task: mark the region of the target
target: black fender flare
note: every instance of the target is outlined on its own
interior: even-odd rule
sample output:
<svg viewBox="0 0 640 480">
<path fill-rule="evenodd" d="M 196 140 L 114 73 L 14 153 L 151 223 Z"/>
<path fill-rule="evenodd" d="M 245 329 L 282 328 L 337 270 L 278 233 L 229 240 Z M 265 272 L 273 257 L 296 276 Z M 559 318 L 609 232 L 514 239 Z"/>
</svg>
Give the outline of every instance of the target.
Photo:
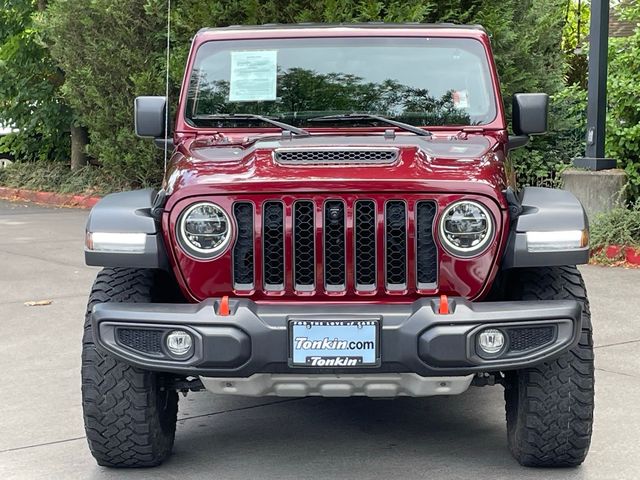
<svg viewBox="0 0 640 480">
<path fill-rule="evenodd" d="M 585 264 L 589 262 L 589 246 L 578 249 L 559 251 L 530 252 L 527 247 L 526 232 L 545 232 L 575 230 L 585 231 L 589 228 L 588 219 L 583 206 L 575 196 L 569 191 L 558 189 L 535 187 L 525 187 L 522 191 L 516 208 L 511 208 L 512 215 L 511 228 L 503 258 L 502 269 Z"/>
<path fill-rule="evenodd" d="M 154 216 L 157 205 L 158 192 L 153 189 L 144 189 L 110 194 L 101 199 L 92 209 L 88 218 L 86 228 L 87 235 L 94 232 L 119 233 L 144 233 L 146 237 L 144 251 L 140 253 L 130 253 L 95 251 L 89 249 L 85 244 L 85 263 L 90 266 L 144 268 L 169 269 L 167 254 L 158 222 Z"/>
</svg>

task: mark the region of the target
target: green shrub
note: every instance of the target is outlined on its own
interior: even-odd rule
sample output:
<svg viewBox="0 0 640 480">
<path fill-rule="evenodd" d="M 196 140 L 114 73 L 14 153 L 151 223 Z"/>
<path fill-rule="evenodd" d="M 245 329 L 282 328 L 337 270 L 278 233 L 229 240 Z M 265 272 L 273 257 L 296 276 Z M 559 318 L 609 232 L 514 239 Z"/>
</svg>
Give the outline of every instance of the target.
<svg viewBox="0 0 640 480">
<path fill-rule="evenodd" d="M 632 208 L 617 208 L 609 212 L 598 216 L 592 223 L 590 230 L 590 241 L 592 248 L 603 247 L 611 245 L 640 246 L 640 203 L 636 203 Z"/>
<path fill-rule="evenodd" d="M 125 190 L 130 188 L 129 183 L 107 175 L 102 168 L 90 165 L 71 171 L 68 165 L 58 162 L 16 162 L 5 168 L 0 168 L 0 186 L 42 191 L 52 191 L 63 193 L 94 195 L 101 195 L 116 190 Z"/>
</svg>

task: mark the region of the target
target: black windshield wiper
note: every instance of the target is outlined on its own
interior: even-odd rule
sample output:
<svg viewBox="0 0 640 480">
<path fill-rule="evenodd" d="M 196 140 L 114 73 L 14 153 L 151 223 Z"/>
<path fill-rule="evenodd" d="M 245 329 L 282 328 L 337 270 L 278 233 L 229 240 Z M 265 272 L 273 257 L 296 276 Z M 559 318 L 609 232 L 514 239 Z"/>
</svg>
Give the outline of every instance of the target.
<svg viewBox="0 0 640 480">
<path fill-rule="evenodd" d="M 432 136 L 431 132 L 409 124 L 397 121 L 373 114 L 352 113 L 350 114 L 345 114 L 329 115 L 310 118 L 306 121 L 313 122 L 350 121 L 367 120 L 373 120 L 391 125 L 416 134 L 422 136 Z"/>
<path fill-rule="evenodd" d="M 242 121 L 256 120 L 276 126 L 284 130 L 289 131 L 299 136 L 311 136 L 308 131 L 296 127 L 264 116 L 251 114 L 205 114 L 201 115 L 196 115 L 191 118 L 194 120 L 213 120 L 233 121 L 237 120 Z"/>
</svg>

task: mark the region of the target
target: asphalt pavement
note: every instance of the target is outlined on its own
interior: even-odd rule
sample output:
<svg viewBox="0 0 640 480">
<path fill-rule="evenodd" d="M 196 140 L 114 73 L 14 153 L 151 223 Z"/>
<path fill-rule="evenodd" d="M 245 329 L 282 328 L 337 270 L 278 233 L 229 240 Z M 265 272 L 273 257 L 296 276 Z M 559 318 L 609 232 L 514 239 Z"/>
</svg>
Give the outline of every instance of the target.
<svg viewBox="0 0 640 480">
<path fill-rule="evenodd" d="M 594 436 L 590 454 L 582 467 L 570 470 L 538 470 L 519 467 L 507 450 L 502 387 L 472 388 L 461 396 L 395 400 L 351 399 L 261 399 L 215 396 L 206 392 L 190 394 L 181 400 L 174 454 L 168 462 L 156 469 L 112 470 L 96 466 L 88 450 L 82 424 L 79 371 L 82 328 L 86 299 L 97 269 L 84 266 L 82 248 L 87 211 L 51 208 L 0 201 L 0 464 L 0 479 L 335 479 L 581 479 L 640 479 L 640 270 L 587 266 L 582 268 L 591 299 L 596 347 L 596 407 Z M 48 305 L 26 306 L 24 302 L 52 300 Z"/>
</svg>

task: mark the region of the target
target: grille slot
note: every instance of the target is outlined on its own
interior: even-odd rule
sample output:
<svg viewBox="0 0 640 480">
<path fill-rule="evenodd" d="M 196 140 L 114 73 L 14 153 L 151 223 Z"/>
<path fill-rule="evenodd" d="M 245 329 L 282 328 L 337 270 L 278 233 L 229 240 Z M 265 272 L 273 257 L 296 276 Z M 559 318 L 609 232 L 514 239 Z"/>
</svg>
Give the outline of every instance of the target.
<svg viewBox="0 0 640 480">
<path fill-rule="evenodd" d="M 402 290 L 406 289 L 406 267 L 407 245 L 406 216 L 406 204 L 402 201 L 394 200 L 386 202 L 385 211 L 385 232 L 386 254 L 386 285 L 388 290 Z"/>
<path fill-rule="evenodd" d="M 509 352 L 519 352 L 536 349 L 551 343 L 554 339 L 555 335 L 555 330 L 553 326 L 546 326 L 542 327 L 520 328 L 508 329 L 509 343 Z"/>
<path fill-rule="evenodd" d="M 324 250 L 325 286 L 328 291 L 343 291 L 346 287 L 346 266 L 345 261 L 346 257 L 345 246 L 345 206 L 343 202 L 339 200 L 326 201 L 324 208 Z"/>
<path fill-rule="evenodd" d="M 253 288 L 254 284 L 254 217 L 253 204 L 249 202 L 241 202 L 234 204 L 233 211 L 238 228 L 237 239 L 233 251 L 233 270 L 234 288 L 241 290 L 249 290 Z"/>
<path fill-rule="evenodd" d="M 432 287 L 436 284 L 437 278 L 437 250 L 433 236 L 433 226 L 436 210 L 436 204 L 432 201 L 419 201 L 416 206 L 416 263 L 418 288 L 425 288 Z"/>
<path fill-rule="evenodd" d="M 320 149 L 280 149 L 275 151 L 275 161 L 281 164 L 287 165 L 328 166 L 341 165 L 345 166 L 366 164 L 371 165 L 385 165 L 392 164 L 397 160 L 399 152 L 397 148 L 386 148 L 372 149 L 350 148 L 333 149 L 329 148 L 322 148 Z"/>
<path fill-rule="evenodd" d="M 297 290 L 306 291 L 314 290 L 315 284 L 315 240 L 314 203 L 311 201 L 298 201 L 294 204 L 293 217 L 294 273 L 294 285 Z"/>
<path fill-rule="evenodd" d="M 354 223 L 354 264 L 356 289 L 366 291 L 376 290 L 376 270 L 377 266 L 376 261 L 376 207 L 375 202 L 368 200 L 364 200 L 355 202 Z"/>
<path fill-rule="evenodd" d="M 284 250 L 284 208 L 282 203 L 278 201 L 270 201 L 264 203 L 263 214 L 263 262 L 264 288 L 267 290 L 284 290 L 285 257 Z"/>
<path fill-rule="evenodd" d="M 117 330 L 118 342 L 123 345 L 137 351 L 148 354 L 154 354 L 158 355 L 162 354 L 161 343 L 163 333 L 161 330 L 143 329 L 119 328 Z"/>
</svg>

